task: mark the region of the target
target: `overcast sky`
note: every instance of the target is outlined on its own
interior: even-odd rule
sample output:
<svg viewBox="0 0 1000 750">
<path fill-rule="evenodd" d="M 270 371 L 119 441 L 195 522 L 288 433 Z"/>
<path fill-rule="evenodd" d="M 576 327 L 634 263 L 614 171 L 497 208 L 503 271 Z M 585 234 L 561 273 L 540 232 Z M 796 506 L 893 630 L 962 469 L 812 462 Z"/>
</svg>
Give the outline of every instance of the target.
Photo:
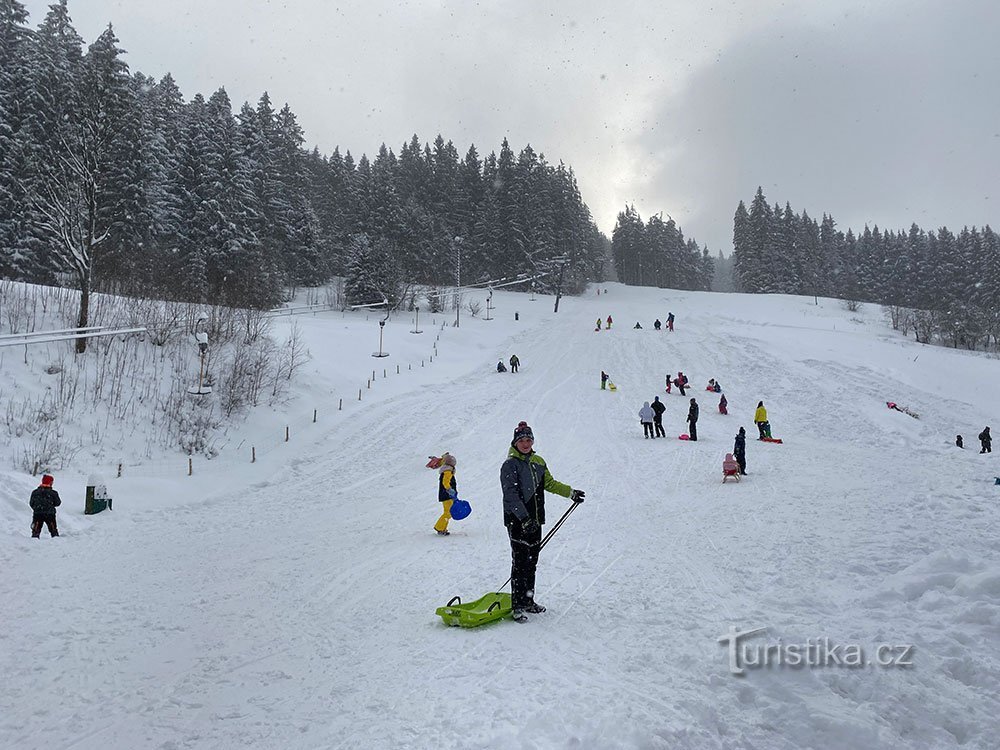
<svg viewBox="0 0 1000 750">
<path fill-rule="evenodd" d="M 610 237 L 618 211 L 631 202 L 645 219 L 658 212 L 674 217 L 688 237 L 730 254 L 733 214 L 740 198 L 749 203 L 760 184 L 769 200 L 812 214 L 832 213 L 842 229 L 872 224 L 887 228 L 998 225 L 1000 158 L 1000 0 L 890 0 L 572 1 L 368 0 L 68 0 L 74 26 L 89 44 L 112 22 L 130 68 L 158 78 L 170 71 L 187 99 L 225 87 L 236 107 L 267 90 L 276 108 L 287 102 L 298 117 L 310 146 L 373 156 L 383 142 L 395 151 L 415 133 L 425 143 L 440 133 L 463 154 L 473 142 L 483 157 L 507 138 L 516 152 L 528 142 L 551 162 L 572 166 L 596 222 Z M 48 1 L 23 0 L 36 27 L 44 17 Z"/>
</svg>

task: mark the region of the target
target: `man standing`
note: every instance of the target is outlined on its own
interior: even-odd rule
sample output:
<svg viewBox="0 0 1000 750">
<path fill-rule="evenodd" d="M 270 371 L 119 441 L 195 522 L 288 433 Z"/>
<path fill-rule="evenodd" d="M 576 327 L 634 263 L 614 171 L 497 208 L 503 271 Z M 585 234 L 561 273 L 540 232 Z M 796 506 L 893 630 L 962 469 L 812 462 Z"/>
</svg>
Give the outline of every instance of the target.
<svg viewBox="0 0 1000 750">
<path fill-rule="evenodd" d="M 986 426 L 982 432 L 978 436 L 981 442 L 981 449 L 980 453 L 991 453 L 991 444 L 992 440 L 990 432 L 990 427 Z"/>
<path fill-rule="evenodd" d="M 54 478 L 48 474 L 42 476 L 41 485 L 32 492 L 29 503 L 33 511 L 33 516 L 31 528 L 33 538 L 39 538 L 43 525 L 47 526 L 51 537 L 59 536 L 56 521 L 56 507 L 62 504 L 59 495 L 53 488 Z"/>
<path fill-rule="evenodd" d="M 694 396 L 690 400 L 690 405 L 687 420 L 689 427 L 689 436 L 691 441 L 697 441 L 697 423 L 699 415 L 699 407 Z"/>
<path fill-rule="evenodd" d="M 665 432 L 662 423 L 662 417 L 666 407 L 660 401 L 657 395 L 651 405 L 654 415 L 653 421 L 655 432 L 654 437 L 665 437 Z"/>
<path fill-rule="evenodd" d="M 517 373 L 519 365 L 519 360 L 516 355 L 512 354 L 509 361 L 510 363 L 511 373 Z"/>
<path fill-rule="evenodd" d="M 511 547 L 512 561 L 511 583 L 513 620 L 525 623 L 528 613 L 535 614 L 545 612 L 545 607 L 534 601 L 535 576 L 541 539 L 541 528 L 545 521 L 544 494 L 545 490 L 570 498 L 575 502 L 583 502 L 586 493 L 554 480 L 543 458 L 533 451 L 533 432 L 526 422 L 521 421 L 515 429 L 508 457 L 501 466 L 500 473 L 504 511 L 504 523 L 507 528 Z"/>
</svg>

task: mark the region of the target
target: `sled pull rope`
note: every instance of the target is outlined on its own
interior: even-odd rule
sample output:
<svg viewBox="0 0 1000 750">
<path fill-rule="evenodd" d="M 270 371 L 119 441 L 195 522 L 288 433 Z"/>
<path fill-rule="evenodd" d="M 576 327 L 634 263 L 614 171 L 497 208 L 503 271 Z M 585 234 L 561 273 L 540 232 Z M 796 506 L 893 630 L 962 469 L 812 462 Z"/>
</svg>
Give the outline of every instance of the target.
<svg viewBox="0 0 1000 750">
<path fill-rule="evenodd" d="M 457 603 L 457 604 L 461 604 L 461 600 L 460 596 L 456 595 L 451 599 L 448 602 L 446 606 L 450 607 Z"/>
<path fill-rule="evenodd" d="M 574 501 L 571 505 L 559 520 L 540 542 L 538 550 L 541 551 L 552 537 L 558 530 L 580 503 Z M 497 590 L 498 594 L 501 591 L 511 582 L 512 578 L 510 576 Z"/>
</svg>

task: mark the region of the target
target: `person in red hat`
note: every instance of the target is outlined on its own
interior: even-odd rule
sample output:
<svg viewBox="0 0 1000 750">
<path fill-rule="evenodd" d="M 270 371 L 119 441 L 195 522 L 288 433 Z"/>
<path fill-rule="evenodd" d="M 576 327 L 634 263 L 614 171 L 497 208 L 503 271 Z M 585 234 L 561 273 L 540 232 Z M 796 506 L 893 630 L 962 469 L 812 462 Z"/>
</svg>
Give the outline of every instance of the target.
<svg viewBox="0 0 1000 750">
<path fill-rule="evenodd" d="M 51 537 L 59 536 L 56 521 L 56 508 L 62 504 L 58 492 L 53 489 L 54 477 L 46 473 L 42 478 L 40 486 L 33 490 L 29 504 L 33 511 L 33 517 L 31 528 L 33 538 L 40 538 L 41 531 L 44 523 L 48 527 Z"/>
</svg>

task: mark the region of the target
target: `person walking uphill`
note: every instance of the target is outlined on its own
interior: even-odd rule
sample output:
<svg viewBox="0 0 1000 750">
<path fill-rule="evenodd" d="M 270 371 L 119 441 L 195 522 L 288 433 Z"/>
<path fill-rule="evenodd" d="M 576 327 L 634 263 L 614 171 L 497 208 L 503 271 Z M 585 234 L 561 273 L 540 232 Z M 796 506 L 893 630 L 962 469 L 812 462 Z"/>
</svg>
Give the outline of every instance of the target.
<svg viewBox="0 0 1000 750">
<path fill-rule="evenodd" d="M 655 438 L 656 436 L 653 429 L 653 422 L 655 414 L 654 410 L 650 406 L 650 402 L 644 402 L 643 406 L 638 413 L 643 429 L 645 438 L 648 439 L 651 437 Z"/>
<path fill-rule="evenodd" d="M 512 354 L 509 361 L 510 365 L 510 370 L 512 374 L 518 372 L 519 360 L 517 356 Z"/>
<path fill-rule="evenodd" d="M 689 427 L 689 436 L 691 441 L 697 441 L 697 423 L 699 415 L 699 407 L 694 397 L 690 398 L 690 405 L 687 420 Z"/>
<path fill-rule="evenodd" d="M 746 460 L 745 456 L 746 442 L 746 435 L 744 427 L 740 426 L 737 436 L 735 437 L 733 454 L 739 465 L 741 475 L 746 475 Z"/>
<path fill-rule="evenodd" d="M 986 426 L 982 432 L 977 436 L 981 442 L 981 449 L 980 453 L 991 453 L 991 444 L 992 440 L 989 426 Z"/>
<path fill-rule="evenodd" d="M 654 413 L 653 421 L 655 430 L 655 437 L 665 437 L 665 432 L 662 423 L 662 417 L 666 407 L 660 401 L 657 395 L 650 406 Z"/>
<path fill-rule="evenodd" d="M 761 400 L 759 402 L 755 412 L 754 421 L 758 428 L 759 432 L 759 440 L 763 440 L 767 436 L 766 433 L 767 412 Z"/>
<path fill-rule="evenodd" d="M 545 523 L 544 490 L 570 498 L 574 502 L 584 502 L 585 492 L 554 480 L 543 458 L 533 451 L 534 437 L 530 427 L 523 420 L 515 428 L 508 457 L 501 466 L 500 479 L 503 496 L 504 523 L 507 528 L 511 547 L 512 563 L 511 579 L 513 620 L 525 623 L 528 613 L 542 613 L 546 608 L 534 601 L 535 576 L 542 533 L 540 527 Z"/>
<path fill-rule="evenodd" d="M 442 506 L 442 512 L 434 527 L 435 531 L 440 535 L 445 536 L 451 534 L 448 530 L 448 522 L 451 518 L 451 508 L 457 495 L 457 485 L 455 477 L 456 459 L 452 454 L 446 452 L 442 457 L 439 469 L 438 492 L 438 499 Z"/>
<path fill-rule="evenodd" d="M 31 526 L 32 538 L 39 538 L 43 525 L 47 526 L 51 537 L 58 537 L 59 535 L 56 523 L 56 508 L 62 504 L 58 493 L 53 488 L 54 478 L 46 473 L 42 478 L 40 486 L 31 492 L 29 504 L 33 511 L 33 517 Z"/>
</svg>

